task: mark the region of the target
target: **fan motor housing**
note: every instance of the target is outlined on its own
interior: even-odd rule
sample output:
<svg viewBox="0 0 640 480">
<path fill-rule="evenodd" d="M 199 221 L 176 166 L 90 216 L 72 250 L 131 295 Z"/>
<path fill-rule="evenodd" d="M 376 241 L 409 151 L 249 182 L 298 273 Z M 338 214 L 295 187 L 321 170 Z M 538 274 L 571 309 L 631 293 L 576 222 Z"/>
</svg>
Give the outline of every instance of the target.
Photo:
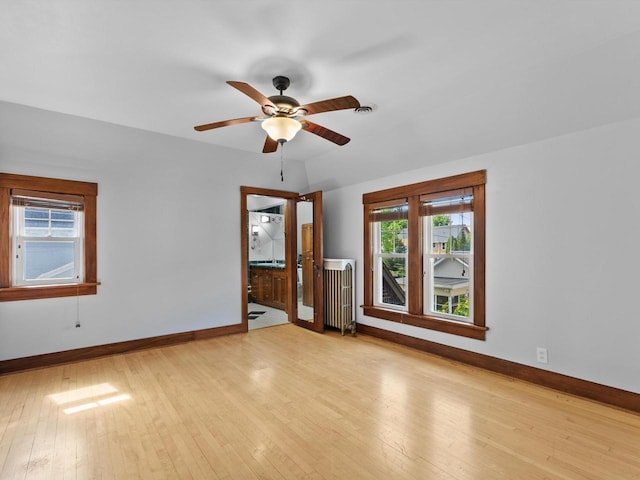
<svg viewBox="0 0 640 480">
<path fill-rule="evenodd" d="M 299 102 L 295 99 L 291 97 L 283 95 L 275 95 L 267 98 L 278 108 L 278 112 L 283 113 L 289 114 L 293 114 L 296 108 L 300 106 Z"/>
</svg>

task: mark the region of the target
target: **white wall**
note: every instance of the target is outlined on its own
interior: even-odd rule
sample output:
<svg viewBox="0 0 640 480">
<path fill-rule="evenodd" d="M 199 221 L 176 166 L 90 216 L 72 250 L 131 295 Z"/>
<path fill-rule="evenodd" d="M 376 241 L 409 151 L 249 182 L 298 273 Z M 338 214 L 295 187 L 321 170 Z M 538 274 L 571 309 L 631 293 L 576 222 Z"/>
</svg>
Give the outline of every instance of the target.
<svg viewBox="0 0 640 480">
<path fill-rule="evenodd" d="M 487 341 L 478 341 L 367 317 L 358 312 L 358 322 L 640 393 L 640 326 L 635 299 L 640 256 L 635 253 L 636 226 L 640 204 L 636 191 L 640 170 L 640 120 L 637 119 L 467 159 L 437 165 L 324 193 L 325 257 L 357 259 L 357 305 L 362 304 L 362 193 L 487 168 Z M 270 162 L 258 153 L 253 157 L 230 150 L 151 133 L 2 103 L 0 111 L 0 171 L 98 182 L 98 294 L 94 296 L 0 303 L 0 360 L 166 334 L 239 323 L 241 306 L 239 221 L 240 185 L 307 192 L 307 180 L 301 164 L 285 165 L 285 183 L 280 183 L 278 162 Z M 549 365 L 535 362 L 536 346 L 549 348 Z M 74 328 L 78 314 L 83 327 Z"/>
<path fill-rule="evenodd" d="M 362 194 L 373 191 L 481 169 L 487 169 L 486 321 L 489 328 L 486 341 L 479 341 L 364 316 L 358 310 L 358 322 L 365 324 L 635 392 L 640 394 L 640 325 L 637 300 L 640 257 L 636 252 L 640 197 L 637 192 L 640 175 L 640 119 L 635 119 L 544 141 L 404 173 L 324 193 L 325 257 L 357 259 L 357 306 L 363 303 L 362 274 L 363 257 L 362 234 Z M 536 350 L 539 346 L 548 348 L 548 365 L 536 363 Z"/>
<path fill-rule="evenodd" d="M 261 212 L 253 212 L 249 211 L 249 223 L 247 231 L 249 248 L 248 257 L 248 261 L 259 261 L 268 262 L 285 260 L 285 248 L 284 215 L 271 213 L 267 214 L 272 221 L 264 223 L 260 220 L 265 214 Z M 254 227 L 257 227 L 257 235 L 252 232 Z"/>
<path fill-rule="evenodd" d="M 239 323 L 241 318 L 240 185 L 305 192 L 308 184 L 302 164 L 285 164 L 285 183 L 280 182 L 280 159 L 270 161 L 259 153 L 253 156 L 205 144 L 3 103 L 0 115 L 0 172 L 98 182 L 98 278 L 102 283 L 96 296 L 8 302 L 0 303 L 0 360 Z M 79 314 L 82 327 L 74 328 Z"/>
</svg>

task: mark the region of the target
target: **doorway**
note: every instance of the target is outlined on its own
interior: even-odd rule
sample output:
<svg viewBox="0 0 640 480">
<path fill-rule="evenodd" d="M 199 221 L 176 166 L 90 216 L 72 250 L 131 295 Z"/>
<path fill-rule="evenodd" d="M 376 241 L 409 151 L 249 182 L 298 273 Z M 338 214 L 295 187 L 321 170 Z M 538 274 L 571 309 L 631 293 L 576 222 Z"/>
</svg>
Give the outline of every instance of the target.
<svg viewBox="0 0 640 480">
<path fill-rule="evenodd" d="M 247 321 L 249 330 L 279 325 L 288 323 L 287 304 L 287 281 L 285 247 L 285 212 L 287 199 L 286 198 L 252 194 L 247 196 L 248 247 L 247 251 L 248 271 L 247 299 L 248 304 Z"/>
<path fill-rule="evenodd" d="M 245 332 L 251 329 L 287 323 L 292 323 L 317 331 L 324 330 L 323 298 L 322 239 L 322 192 L 303 195 L 293 192 L 242 186 L 241 191 L 241 234 L 242 268 L 241 272 L 242 294 L 242 323 Z"/>
</svg>

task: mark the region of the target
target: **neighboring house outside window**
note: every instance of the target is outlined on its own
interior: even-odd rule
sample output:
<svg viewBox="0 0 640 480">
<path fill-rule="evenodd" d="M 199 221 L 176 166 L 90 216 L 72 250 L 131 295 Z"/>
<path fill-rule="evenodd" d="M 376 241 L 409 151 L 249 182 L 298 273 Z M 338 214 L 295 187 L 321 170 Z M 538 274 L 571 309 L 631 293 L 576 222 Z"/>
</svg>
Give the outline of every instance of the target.
<svg viewBox="0 0 640 480">
<path fill-rule="evenodd" d="M 371 316 L 478 339 L 485 339 L 484 277 L 485 201 L 484 196 L 485 170 L 451 177 L 399 187 L 363 195 L 365 219 L 365 292 L 364 313 Z"/>
<path fill-rule="evenodd" d="M 95 294 L 97 285 L 96 232 L 96 212 L 97 184 L 92 183 L 8 174 L 0 174 L 0 266 L 0 301 L 17 300 Z"/>
</svg>

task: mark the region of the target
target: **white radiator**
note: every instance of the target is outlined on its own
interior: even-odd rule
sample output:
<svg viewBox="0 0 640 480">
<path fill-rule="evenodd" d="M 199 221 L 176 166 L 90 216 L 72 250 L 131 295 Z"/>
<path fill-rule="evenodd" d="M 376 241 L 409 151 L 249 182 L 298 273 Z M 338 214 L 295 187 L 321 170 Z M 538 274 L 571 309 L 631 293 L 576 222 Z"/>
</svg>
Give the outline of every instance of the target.
<svg viewBox="0 0 640 480">
<path fill-rule="evenodd" d="M 355 307 L 355 288 L 354 284 L 355 272 L 355 260 L 351 259 L 324 259 L 324 325 L 340 329 L 343 336 L 346 329 L 350 329 L 353 336 L 356 332 Z"/>
</svg>

